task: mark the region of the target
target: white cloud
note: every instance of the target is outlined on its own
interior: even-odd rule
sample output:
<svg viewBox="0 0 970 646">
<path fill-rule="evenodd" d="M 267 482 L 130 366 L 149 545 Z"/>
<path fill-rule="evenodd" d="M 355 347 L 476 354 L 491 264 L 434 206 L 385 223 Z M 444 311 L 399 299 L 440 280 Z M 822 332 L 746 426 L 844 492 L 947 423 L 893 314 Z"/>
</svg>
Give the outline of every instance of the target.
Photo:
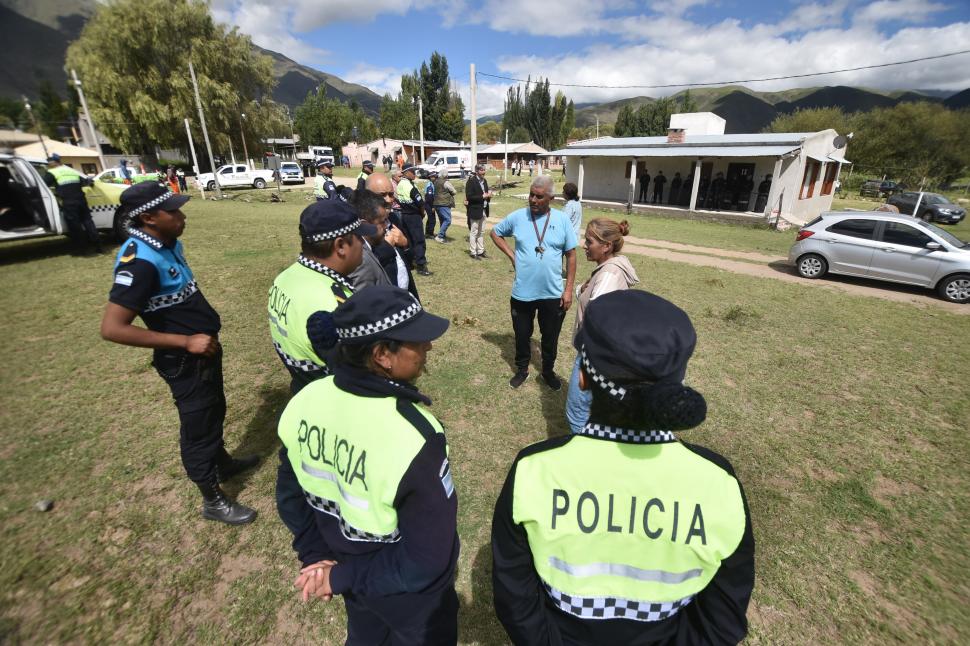
<svg viewBox="0 0 970 646">
<path fill-rule="evenodd" d="M 379 67 L 363 63 L 359 63 L 343 75 L 344 80 L 366 86 L 373 91 L 382 96 L 387 92 L 396 98 L 401 88 L 401 77 L 414 71 L 406 68 Z"/>
<path fill-rule="evenodd" d="M 287 3 L 292 17 L 291 24 L 292 29 L 297 32 L 308 32 L 330 24 L 349 22 L 354 23 L 365 23 L 371 21 L 377 16 L 383 14 L 403 15 L 417 5 L 417 0 L 298 0 Z"/>
<path fill-rule="evenodd" d="M 853 13 L 853 19 L 856 24 L 901 21 L 909 23 L 919 23 L 926 22 L 932 14 L 948 9 L 946 5 L 926 0 L 878 0 Z"/>
</svg>

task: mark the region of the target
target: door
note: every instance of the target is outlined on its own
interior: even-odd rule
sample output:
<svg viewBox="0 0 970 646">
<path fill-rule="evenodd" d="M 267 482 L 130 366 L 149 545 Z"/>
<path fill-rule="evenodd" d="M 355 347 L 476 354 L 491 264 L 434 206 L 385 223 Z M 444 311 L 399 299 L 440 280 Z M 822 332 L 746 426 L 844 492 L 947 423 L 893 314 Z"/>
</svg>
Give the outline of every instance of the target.
<svg viewBox="0 0 970 646">
<path fill-rule="evenodd" d="M 731 202 L 731 207 L 737 210 L 747 210 L 754 184 L 753 180 L 755 167 L 755 163 L 729 163 L 727 169 L 725 191 Z"/>
<path fill-rule="evenodd" d="M 41 182 L 38 174 L 30 164 L 20 159 L 11 159 L 0 167 L 0 177 L 2 192 L 0 203 L 2 210 L 0 217 L 0 239 L 7 240 L 42 235 L 46 232 L 60 232 L 64 228 L 59 226 L 59 210 L 53 195 L 49 189 Z"/>
<path fill-rule="evenodd" d="M 852 218 L 835 223 L 819 234 L 819 240 L 826 243 L 821 250 L 828 260 L 831 271 L 835 273 L 862 276 L 868 275 L 871 262 L 878 244 L 876 237 L 877 221 L 872 219 Z"/>
<path fill-rule="evenodd" d="M 233 166 L 225 166 L 219 172 L 218 181 L 220 186 L 232 186 L 236 184 L 236 180 L 234 176 L 235 175 Z"/>
<path fill-rule="evenodd" d="M 940 255 L 948 252 L 942 251 L 933 251 L 926 248 L 926 244 L 935 240 L 915 227 L 904 223 L 887 221 L 881 234 L 881 243 L 877 246 L 870 265 L 870 275 L 876 278 L 925 286 L 931 286 L 940 264 Z"/>
</svg>

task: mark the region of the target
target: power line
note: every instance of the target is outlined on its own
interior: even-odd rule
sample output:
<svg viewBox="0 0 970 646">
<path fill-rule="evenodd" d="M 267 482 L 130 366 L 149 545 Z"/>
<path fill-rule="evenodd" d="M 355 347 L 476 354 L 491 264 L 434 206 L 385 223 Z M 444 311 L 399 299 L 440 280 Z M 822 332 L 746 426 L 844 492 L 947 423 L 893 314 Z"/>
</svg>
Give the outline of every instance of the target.
<svg viewBox="0 0 970 646">
<path fill-rule="evenodd" d="M 900 61 L 820 72 L 750 79 L 745 79 L 711 82 L 652 85 L 595 85 L 560 83 L 549 83 L 550 86 L 582 88 L 617 89 L 665 89 L 670 88 L 693 87 L 715 86 L 783 80 L 835 74 L 854 71 L 883 68 L 951 57 L 970 53 L 970 49 L 948 53 Z M 503 80 L 526 83 L 530 80 L 478 72 L 479 75 Z"/>
</svg>

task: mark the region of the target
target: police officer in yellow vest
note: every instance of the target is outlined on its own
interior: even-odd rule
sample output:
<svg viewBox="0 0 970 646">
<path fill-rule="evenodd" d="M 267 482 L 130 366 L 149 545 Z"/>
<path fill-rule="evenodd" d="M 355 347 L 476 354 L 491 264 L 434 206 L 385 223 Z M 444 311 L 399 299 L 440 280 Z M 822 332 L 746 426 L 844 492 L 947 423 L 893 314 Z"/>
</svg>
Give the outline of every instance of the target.
<svg viewBox="0 0 970 646">
<path fill-rule="evenodd" d="M 319 201 L 335 199 L 337 195 L 337 189 L 333 179 L 333 162 L 328 160 L 323 160 L 316 163 L 317 173 L 314 183 L 314 194 L 318 202 Z"/>
<path fill-rule="evenodd" d="M 363 253 L 363 236 L 376 235 L 376 227 L 359 219 L 355 208 L 345 200 L 339 198 L 314 202 L 301 213 L 299 228 L 303 250 L 295 262 L 277 276 L 269 292 L 268 305 L 269 326 L 275 350 L 291 375 L 291 390 L 294 394 L 311 381 L 328 374 L 324 360 L 315 353 L 307 336 L 306 328 L 309 317 L 316 311 L 332 311 L 354 291 L 347 277 L 361 264 Z"/>
<path fill-rule="evenodd" d="M 356 191 L 359 193 L 363 192 L 366 188 L 366 181 L 369 175 L 374 172 L 374 163 L 369 160 L 364 160 L 362 164 L 362 170 L 357 179 Z"/>
<path fill-rule="evenodd" d="M 58 153 L 53 153 L 48 159 L 48 169 L 44 176 L 44 180 L 55 192 L 60 201 L 61 211 L 68 229 L 68 234 L 76 249 L 83 252 L 90 245 L 99 253 L 103 252 L 99 235 L 93 222 L 88 204 L 82 187 L 92 185 L 92 181 L 72 168 L 63 164 Z"/>
<path fill-rule="evenodd" d="M 376 285 L 357 292 L 332 313 L 313 314 L 308 327 L 318 353 L 326 353 L 335 375 L 311 383 L 292 399 L 281 416 L 278 433 L 283 444 L 277 486 L 278 501 L 298 494 L 302 506 L 278 505 L 281 517 L 294 536 L 293 546 L 304 568 L 294 583 L 304 597 L 342 595 L 347 610 L 348 645 L 403 644 L 456 644 L 458 603 L 454 583 L 459 544 L 456 528 L 457 501 L 443 428 L 426 407 L 431 401 L 412 385 L 422 371 L 432 342 L 447 330 L 448 320 L 426 313 L 416 299 L 400 287 Z"/>
<path fill-rule="evenodd" d="M 729 461 L 709 449 L 679 441 L 672 432 L 698 426 L 706 416 L 705 398 L 682 383 L 697 338 L 685 312 L 660 297 L 635 289 L 605 294 L 591 303 L 575 343 L 582 363 L 580 387 L 593 392 L 590 420 L 579 434 L 552 438 L 524 449 L 515 460 L 496 505 L 492 531 L 494 605 L 500 619 L 514 644 L 737 644 L 747 633 L 746 611 L 754 583 L 754 541 L 745 497 Z"/>
</svg>

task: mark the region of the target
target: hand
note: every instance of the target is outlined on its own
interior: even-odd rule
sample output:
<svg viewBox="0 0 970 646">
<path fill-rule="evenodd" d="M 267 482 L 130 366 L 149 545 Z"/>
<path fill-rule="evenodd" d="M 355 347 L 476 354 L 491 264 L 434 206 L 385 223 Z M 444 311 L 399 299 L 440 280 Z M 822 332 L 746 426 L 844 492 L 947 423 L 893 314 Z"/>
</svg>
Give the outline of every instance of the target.
<svg viewBox="0 0 970 646">
<path fill-rule="evenodd" d="M 560 302 L 560 307 L 565 313 L 571 306 L 573 299 L 572 291 L 571 287 L 567 287 L 564 291 L 561 297 Z"/>
<path fill-rule="evenodd" d="M 212 357 L 216 355 L 220 347 L 218 340 L 213 336 L 206 334 L 195 334 L 186 337 L 185 350 L 191 354 L 203 355 L 207 357 Z"/>
<path fill-rule="evenodd" d="M 301 569 L 300 574 L 294 582 L 294 587 L 300 589 L 302 598 L 305 603 L 313 596 L 328 601 L 332 600 L 333 594 L 330 584 L 330 572 L 336 561 L 324 560 L 305 567 Z"/>
<path fill-rule="evenodd" d="M 400 247 L 407 247 L 407 240 L 405 235 L 397 228 L 393 228 L 388 230 L 385 235 L 385 240 L 393 246 Z"/>
</svg>

